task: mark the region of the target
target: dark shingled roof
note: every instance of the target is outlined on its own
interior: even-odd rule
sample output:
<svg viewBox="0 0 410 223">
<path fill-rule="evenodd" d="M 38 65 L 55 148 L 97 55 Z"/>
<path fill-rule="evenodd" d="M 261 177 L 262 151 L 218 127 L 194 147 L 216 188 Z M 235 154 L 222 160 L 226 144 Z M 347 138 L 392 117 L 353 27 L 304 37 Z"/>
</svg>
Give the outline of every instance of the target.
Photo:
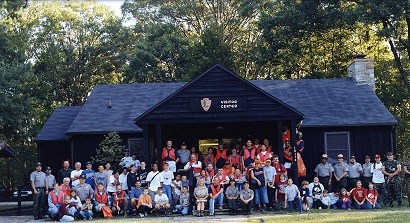
<svg viewBox="0 0 410 223">
<path fill-rule="evenodd" d="M 72 106 L 68 107 L 60 107 L 56 108 L 43 127 L 37 136 L 35 141 L 61 141 L 69 139 L 66 133 L 69 127 L 72 123 L 75 118 L 82 107 L 80 106 Z"/>
<path fill-rule="evenodd" d="M 309 79 L 287 80 L 255 80 L 250 82 L 253 84 L 304 114 L 303 127 L 330 126 L 393 125 L 399 124 L 372 90 L 366 85 L 356 85 L 351 78 L 343 78 L 339 79 Z M 65 108 L 58 108 L 50 118 L 38 136 L 37 140 L 67 139 L 63 134 L 65 127 L 67 134 L 82 134 L 103 133 L 114 131 L 125 133 L 130 133 L 142 131 L 139 127 L 134 124 L 133 120 L 182 87 L 187 82 L 179 82 L 175 83 L 154 83 L 97 85 L 93 90 L 87 101 L 75 117 L 79 108 L 75 107 L 75 111 Z M 108 107 L 111 100 L 111 108 Z"/>
<path fill-rule="evenodd" d="M 391 113 L 387 109 L 371 88 L 367 85 L 356 85 L 351 78 L 340 78 L 338 79 L 309 79 L 287 80 L 273 80 L 265 81 L 259 80 L 251 81 L 252 83 L 286 103 L 304 114 L 303 127 L 333 126 L 351 126 L 384 125 L 398 125 L 397 121 Z"/>
</svg>

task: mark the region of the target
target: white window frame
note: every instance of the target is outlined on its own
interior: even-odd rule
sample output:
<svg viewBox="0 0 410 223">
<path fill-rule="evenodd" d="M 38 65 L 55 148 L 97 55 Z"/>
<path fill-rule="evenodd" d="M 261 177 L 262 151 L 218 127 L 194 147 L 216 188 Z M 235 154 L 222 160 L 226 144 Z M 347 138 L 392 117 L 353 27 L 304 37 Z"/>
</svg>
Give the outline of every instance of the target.
<svg viewBox="0 0 410 223">
<path fill-rule="evenodd" d="M 348 157 L 350 157 L 351 151 L 350 132 L 348 131 L 340 131 L 336 132 L 324 132 L 324 145 L 325 153 L 328 154 L 327 134 L 328 135 L 346 134 L 347 136 L 347 153 Z M 333 157 L 331 158 L 335 158 L 337 157 Z"/>
</svg>

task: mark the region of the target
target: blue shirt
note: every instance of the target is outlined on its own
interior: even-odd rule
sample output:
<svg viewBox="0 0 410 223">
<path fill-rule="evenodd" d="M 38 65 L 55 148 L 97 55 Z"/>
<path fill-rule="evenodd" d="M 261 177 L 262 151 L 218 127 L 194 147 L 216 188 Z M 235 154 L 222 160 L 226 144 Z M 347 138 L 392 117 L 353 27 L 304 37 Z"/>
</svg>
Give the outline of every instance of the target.
<svg viewBox="0 0 410 223">
<path fill-rule="evenodd" d="M 93 170 L 87 170 L 87 169 L 82 171 L 81 176 L 85 176 L 86 177 L 85 179 L 85 183 L 89 184 L 93 189 L 95 187 L 94 178 L 95 171 Z"/>
<path fill-rule="evenodd" d="M 130 198 L 134 198 L 138 199 L 141 194 L 143 193 L 143 189 L 142 187 L 138 188 L 134 187 L 131 187 L 131 190 L 129 194 L 129 198 L 132 199 Z"/>
</svg>

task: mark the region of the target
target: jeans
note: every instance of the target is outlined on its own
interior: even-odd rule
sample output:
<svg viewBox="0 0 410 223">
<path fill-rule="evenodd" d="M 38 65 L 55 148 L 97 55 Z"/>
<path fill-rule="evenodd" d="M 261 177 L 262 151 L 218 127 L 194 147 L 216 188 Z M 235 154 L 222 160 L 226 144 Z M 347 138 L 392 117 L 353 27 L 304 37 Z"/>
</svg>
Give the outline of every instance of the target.
<svg viewBox="0 0 410 223">
<path fill-rule="evenodd" d="M 341 199 L 337 202 L 340 203 L 340 208 L 343 209 L 350 209 L 351 207 L 351 200 L 347 200 L 346 202 L 343 202 Z"/>
<path fill-rule="evenodd" d="M 357 209 L 367 209 L 368 205 L 367 203 L 369 202 L 365 201 L 362 205 L 358 205 L 360 204 L 354 201 L 353 204 L 356 210 Z"/>
<path fill-rule="evenodd" d="M 293 212 L 294 210 L 296 204 L 296 207 L 299 213 L 301 213 L 302 210 L 301 205 L 302 207 L 301 200 L 297 197 L 295 197 L 293 201 L 288 201 L 288 204 L 290 212 Z"/>
<path fill-rule="evenodd" d="M 58 203 L 53 207 L 49 207 L 48 211 L 51 218 L 54 218 L 58 213 L 60 204 Z"/>
<path fill-rule="evenodd" d="M 264 204 L 268 204 L 269 202 L 267 192 L 267 190 L 266 186 L 263 186 L 263 187 L 255 189 L 255 204 L 257 205 Z"/>
<path fill-rule="evenodd" d="M 86 211 L 80 211 L 80 215 L 82 216 L 84 220 L 88 220 L 92 219 L 93 214 L 94 213 L 90 210 Z"/>
<path fill-rule="evenodd" d="M 373 205 L 368 202 L 366 202 L 367 206 L 366 210 L 367 209 L 381 209 L 381 206 L 379 202 L 376 202 L 375 207 L 373 207 Z"/>
<path fill-rule="evenodd" d="M 138 212 L 139 213 L 143 213 L 141 214 L 151 211 L 152 208 L 147 207 L 149 206 L 142 205 L 140 207 L 139 205 Z"/>
<path fill-rule="evenodd" d="M 209 201 L 209 210 L 210 214 L 214 214 L 214 209 L 215 203 L 218 203 L 219 206 L 222 206 L 223 204 L 223 193 L 220 193 L 216 199 L 212 198 Z"/>
<path fill-rule="evenodd" d="M 188 214 L 189 210 L 189 207 L 188 206 L 176 205 L 175 208 L 176 209 L 181 212 L 181 214 L 185 215 Z"/>
<path fill-rule="evenodd" d="M 38 216 L 43 214 L 43 207 L 45 196 L 45 189 L 43 188 L 38 188 L 36 189 L 38 193 L 36 194 L 33 193 L 33 212 L 34 216 Z"/>
<path fill-rule="evenodd" d="M 162 185 L 163 189 L 163 193 L 167 195 L 169 202 L 170 206 L 172 206 L 173 202 L 172 189 L 171 185 L 163 185 L 165 184 Z"/>
<path fill-rule="evenodd" d="M 71 216 L 78 217 L 79 215 L 79 210 L 75 207 L 70 207 L 68 211 Z"/>
</svg>

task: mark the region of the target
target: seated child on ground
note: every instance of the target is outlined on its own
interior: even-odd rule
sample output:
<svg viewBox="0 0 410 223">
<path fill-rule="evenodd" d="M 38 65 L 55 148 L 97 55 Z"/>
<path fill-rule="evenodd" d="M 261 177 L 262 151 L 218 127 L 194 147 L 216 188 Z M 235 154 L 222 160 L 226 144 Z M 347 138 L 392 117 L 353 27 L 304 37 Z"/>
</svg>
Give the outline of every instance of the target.
<svg viewBox="0 0 410 223">
<path fill-rule="evenodd" d="M 158 187 L 157 193 L 154 198 L 155 206 L 155 210 L 160 211 L 168 211 L 170 208 L 169 200 L 166 194 L 163 193 L 163 189 L 160 187 Z"/>
<path fill-rule="evenodd" d="M 350 195 L 345 188 L 342 188 L 340 192 L 340 198 L 338 202 L 339 204 L 338 206 L 342 209 L 347 210 L 345 209 L 350 210 L 351 208 L 351 202 Z"/>
<path fill-rule="evenodd" d="M 66 195 L 65 194 L 64 201 L 61 205 L 60 205 L 57 217 L 61 222 L 69 222 L 74 221 L 74 216 L 72 216 L 69 212 L 70 196 Z"/>
<path fill-rule="evenodd" d="M 330 198 L 327 190 L 325 189 L 323 192 L 323 194 L 320 200 L 321 202 L 321 207 L 320 205 L 319 209 L 326 209 L 330 208 L 331 203 L 331 199 Z"/>
<path fill-rule="evenodd" d="M 302 209 L 308 211 L 309 211 L 310 202 L 310 198 L 309 187 L 308 189 L 309 182 L 307 181 L 303 181 L 302 183 L 302 187 L 300 188 L 300 192 L 302 199 Z"/>
<path fill-rule="evenodd" d="M 189 210 L 190 202 L 190 196 L 188 192 L 188 187 L 183 187 L 182 190 L 182 194 L 180 196 L 180 200 L 179 204 L 175 206 L 176 211 L 180 211 L 182 215 L 184 215 L 188 214 Z"/>
<path fill-rule="evenodd" d="M 376 189 L 375 190 L 374 185 L 371 181 L 368 186 L 366 201 L 367 199 L 367 209 L 380 209 L 381 207 L 380 203 L 378 201 L 378 193 Z"/>
<path fill-rule="evenodd" d="M 81 209 L 80 214 L 83 218 L 85 220 L 91 220 L 93 215 L 92 208 L 93 210 L 93 204 L 91 203 L 91 199 L 92 198 L 88 197 L 85 199 L 85 203 L 82 205 Z"/>
<path fill-rule="evenodd" d="M 140 216 L 141 217 L 145 217 L 149 214 L 146 214 L 151 211 L 152 207 L 152 201 L 151 196 L 150 196 L 147 188 L 146 187 L 143 191 L 143 194 L 141 194 L 138 200 L 137 210 Z"/>
</svg>

